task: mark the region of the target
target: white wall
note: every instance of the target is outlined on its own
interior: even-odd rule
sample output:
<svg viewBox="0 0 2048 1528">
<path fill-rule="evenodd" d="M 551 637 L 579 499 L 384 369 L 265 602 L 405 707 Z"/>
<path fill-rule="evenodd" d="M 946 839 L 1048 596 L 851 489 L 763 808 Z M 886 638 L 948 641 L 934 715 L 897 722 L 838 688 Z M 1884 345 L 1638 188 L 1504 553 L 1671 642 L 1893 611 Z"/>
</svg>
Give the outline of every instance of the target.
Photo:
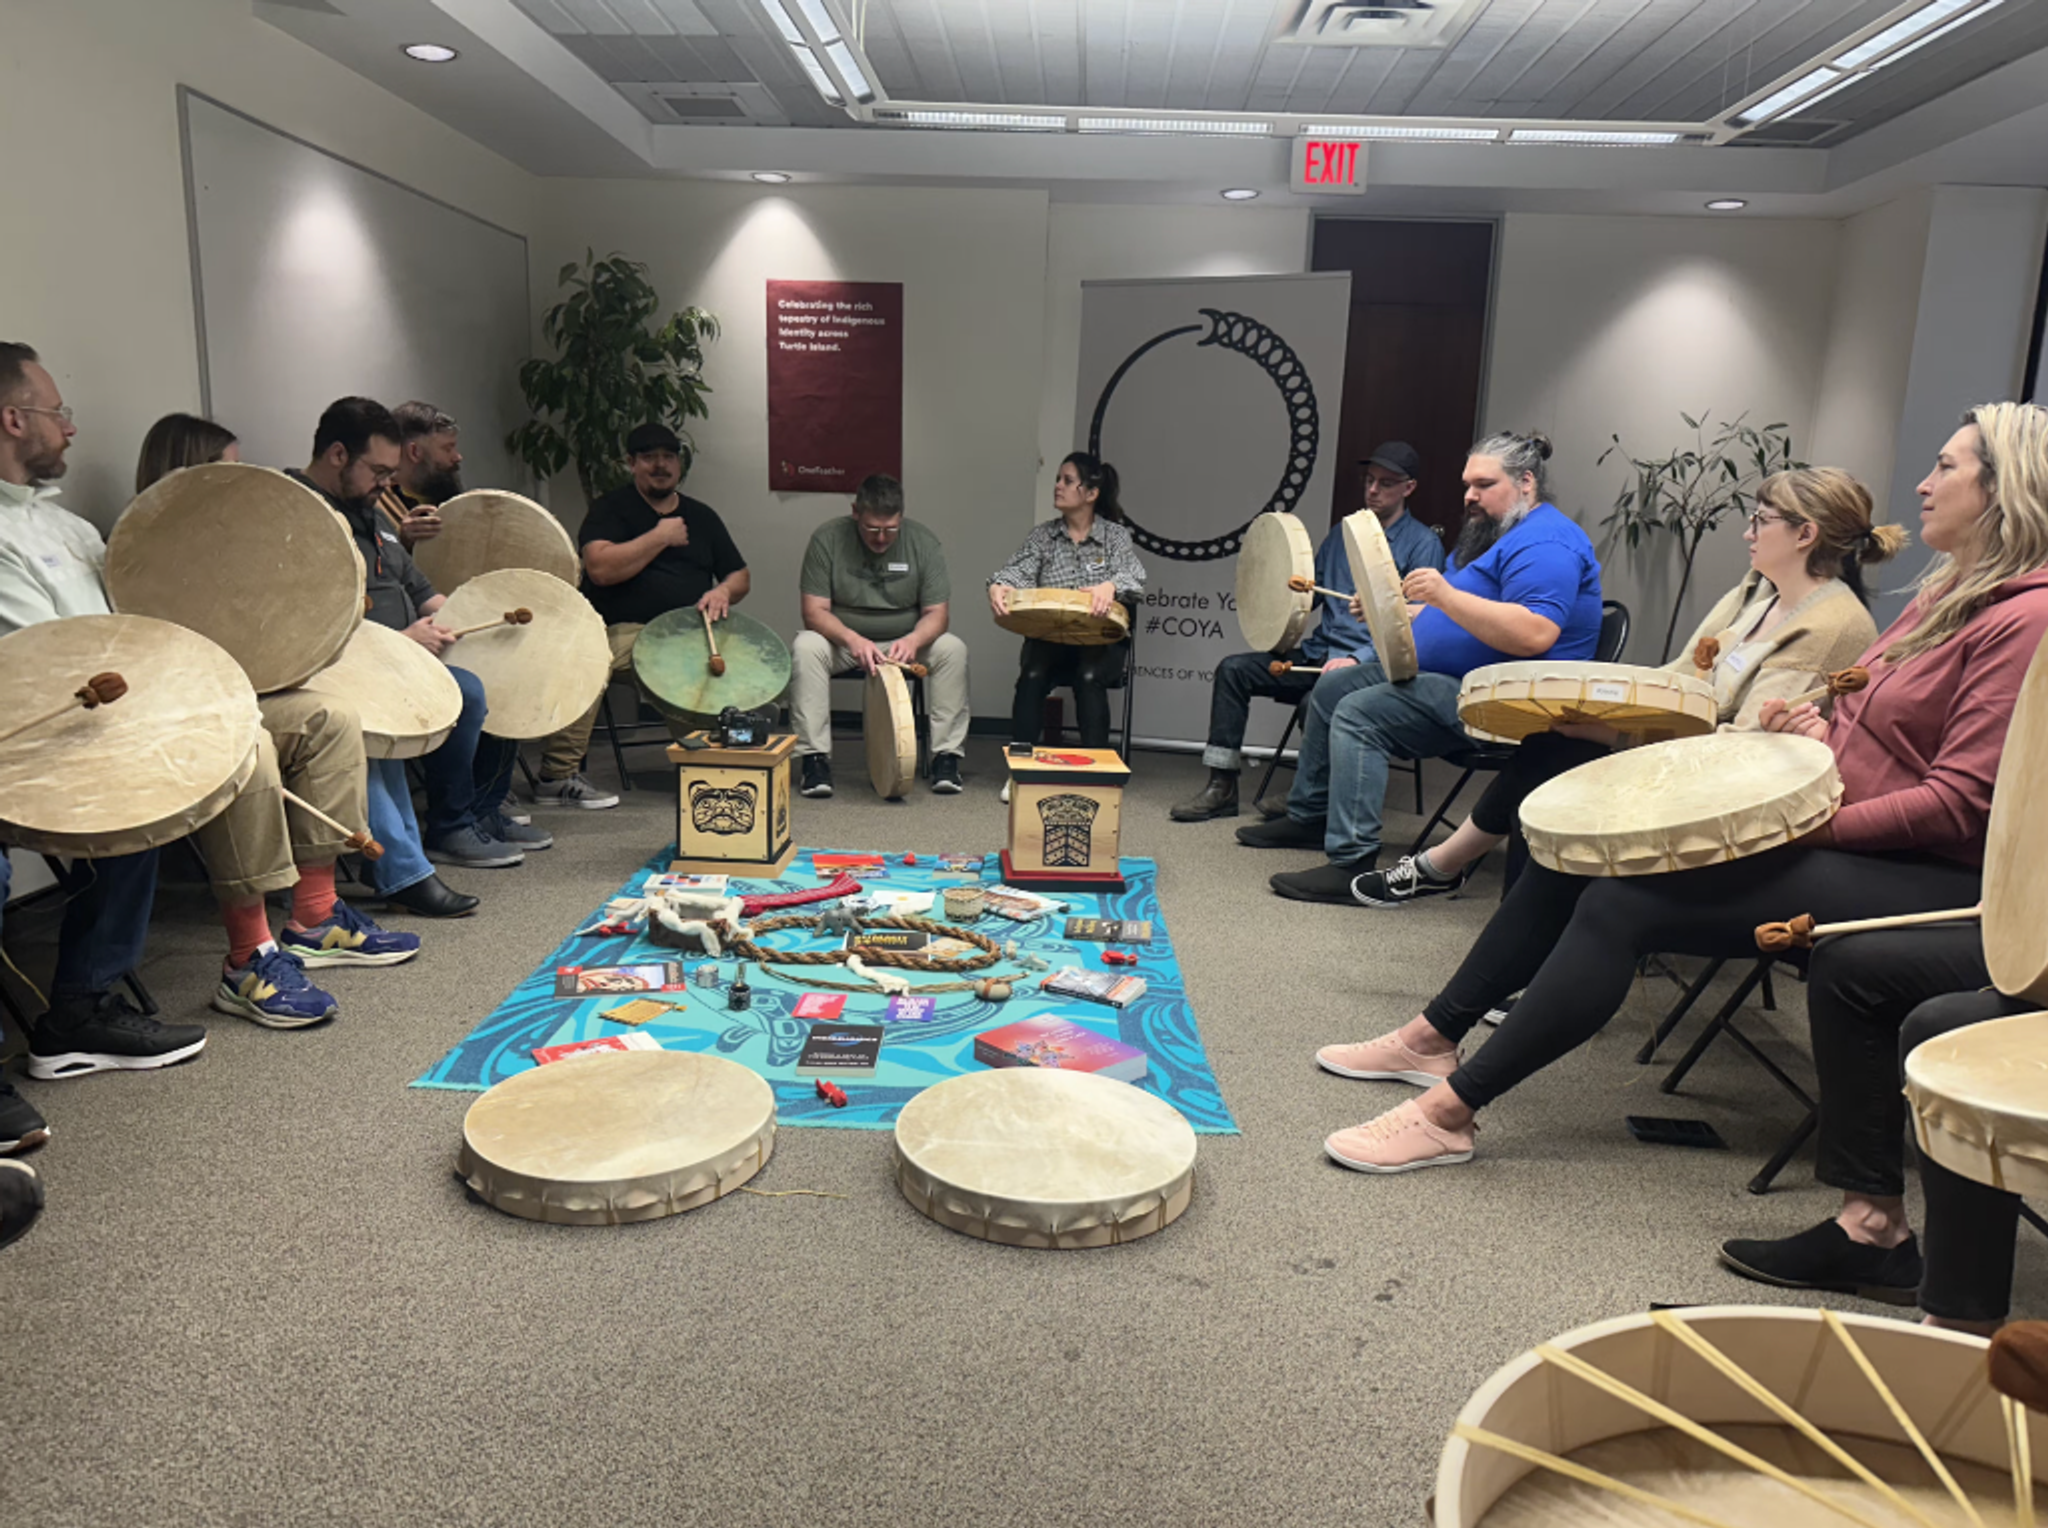
<svg viewBox="0 0 2048 1528">
<path fill-rule="evenodd" d="M 861 188 L 805 189 L 799 193 L 699 183 L 545 182 L 545 209 L 531 252 L 537 310 L 555 301 L 554 275 L 590 247 L 644 261 L 665 306 L 701 304 L 720 317 L 725 334 L 707 355 L 710 418 L 692 428 L 700 453 L 685 490 L 721 512 L 752 569 L 754 593 L 742 608 L 790 638 L 799 628 L 796 580 L 807 538 L 822 519 L 847 512 L 846 496 L 774 493 L 767 488 L 765 283 L 769 278 L 897 281 L 905 284 L 903 474 L 910 514 L 931 524 L 945 543 L 954 590 L 953 625 L 973 652 L 973 695 L 977 715 L 1008 713 L 1016 639 L 994 628 L 980 587 L 986 574 L 1006 559 L 1032 521 L 1042 376 L 1047 204 L 1043 192 Z M 581 518 L 573 479 L 551 483 L 552 503 L 573 527 Z"/>
<path fill-rule="evenodd" d="M 175 90 L 181 82 L 277 127 L 517 231 L 526 231 L 534 181 L 526 173 L 251 16 L 248 0 L 63 0 L 0 0 L 0 141 L 10 145 L 11 230 L 5 242 L 1 336 L 28 341 L 42 352 L 80 421 L 65 492 L 70 506 L 107 526 L 131 496 L 136 453 L 147 426 L 166 411 L 197 409 L 201 403 Z"/>
<path fill-rule="evenodd" d="M 1617 455 L 1601 467 L 1595 461 L 1616 433 L 1635 455 L 1654 457 L 1679 447 L 1688 436 L 1679 413 L 1786 423 L 1801 455 L 1813 442 L 1816 396 L 1825 359 L 1839 224 L 1814 220 L 1719 221 L 1710 219 L 1517 214 L 1505 218 L 1484 428 L 1542 430 L 1555 442 L 1553 498 L 1588 530 L 1605 554 L 1607 594 L 1628 603 L 1635 619 L 1629 661 L 1655 662 L 1675 593 L 1677 559 L 1669 541 L 1630 557 L 1606 546 L 1599 528 L 1627 474 Z M 1747 566 L 1739 525 L 1730 522 L 1703 548 L 1679 624 L 1679 640 Z"/>
</svg>

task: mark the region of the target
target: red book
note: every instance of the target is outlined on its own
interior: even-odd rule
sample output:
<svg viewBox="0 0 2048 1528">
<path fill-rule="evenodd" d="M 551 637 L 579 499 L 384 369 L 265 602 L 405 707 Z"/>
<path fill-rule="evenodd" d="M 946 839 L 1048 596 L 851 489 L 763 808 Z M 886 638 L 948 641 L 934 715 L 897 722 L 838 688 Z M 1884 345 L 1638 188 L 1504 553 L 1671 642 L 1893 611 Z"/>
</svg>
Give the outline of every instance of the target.
<svg viewBox="0 0 2048 1528">
<path fill-rule="evenodd" d="M 637 1032 L 632 1034 L 607 1036 L 534 1049 L 532 1053 L 539 1064 L 544 1065 L 577 1055 L 608 1051 L 655 1050 L 662 1048 L 651 1036 Z"/>
<path fill-rule="evenodd" d="M 1076 1021 L 1048 1013 L 975 1036 L 974 1059 L 992 1067 L 1035 1066 L 1092 1072 L 1112 1079 L 1135 1083 L 1147 1074 L 1147 1054 Z"/>
</svg>

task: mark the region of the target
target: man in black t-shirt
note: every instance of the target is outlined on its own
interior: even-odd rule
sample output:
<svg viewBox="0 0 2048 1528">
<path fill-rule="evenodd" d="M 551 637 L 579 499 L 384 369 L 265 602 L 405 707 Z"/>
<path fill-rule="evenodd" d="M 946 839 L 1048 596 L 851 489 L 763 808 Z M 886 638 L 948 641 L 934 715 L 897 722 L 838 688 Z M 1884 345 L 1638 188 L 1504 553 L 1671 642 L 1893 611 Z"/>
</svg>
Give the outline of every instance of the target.
<svg viewBox="0 0 2048 1528">
<path fill-rule="evenodd" d="M 599 498 L 589 506 L 579 536 L 584 572 L 581 588 L 606 622 L 616 674 L 629 668 L 634 645 L 642 626 L 673 609 L 695 607 L 719 621 L 750 589 L 749 573 L 720 516 L 707 505 L 679 493 L 682 470 L 679 438 L 665 425 L 651 422 L 635 428 L 626 441 L 633 481 Z M 599 707 L 595 705 L 579 720 L 547 740 L 535 796 L 536 804 L 591 808 L 615 807 L 619 797 L 594 787 L 580 772 Z"/>
</svg>

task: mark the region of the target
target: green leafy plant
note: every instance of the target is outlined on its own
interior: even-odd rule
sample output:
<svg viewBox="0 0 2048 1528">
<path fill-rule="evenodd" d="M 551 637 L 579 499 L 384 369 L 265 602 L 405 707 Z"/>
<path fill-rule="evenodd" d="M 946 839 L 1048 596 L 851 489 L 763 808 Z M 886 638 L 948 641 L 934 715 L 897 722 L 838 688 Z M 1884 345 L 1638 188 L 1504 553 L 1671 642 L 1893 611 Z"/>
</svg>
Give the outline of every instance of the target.
<svg viewBox="0 0 2048 1528">
<path fill-rule="evenodd" d="M 709 416 L 703 398 L 713 390 L 703 379 L 704 348 L 721 333 L 717 317 L 695 305 L 672 313 L 656 326 L 660 299 L 647 278 L 647 267 L 615 253 L 600 261 L 588 250 L 584 262 L 563 265 L 557 283 L 570 293 L 543 315 L 543 336 L 557 353 L 554 359 L 532 358 L 520 366 L 519 386 L 535 417 L 508 436 L 507 447 L 541 478 L 555 477 L 573 462 L 586 497 L 594 498 L 628 480 L 624 441 L 634 426 L 651 421 L 668 424 L 679 436 L 685 475 L 694 459 L 694 442 L 685 423 Z"/>
<path fill-rule="evenodd" d="M 1602 528 L 1634 550 L 1668 532 L 1678 543 L 1682 569 L 1659 660 L 1667 662 L 1700 546 L 1730 515 L 1747 516 L 1762 480 L 1774 473 L 1805 465 L 1793 459 L 1790 434 L 1783 423 L 1752 427 L 1744 415 L 1717 425 L 1708 413 L 1697 417 L 1679 414 L 1695 437 L 1692 445 L 1659 458 L 1638 458 L 1628 452 L 1616 434 L 1597 460 L 1601 465 L 1619 451 L 1633 470 L 1633 478 L 1616 497 L 1612 512 L 1601 521 Z"/>
</svg>

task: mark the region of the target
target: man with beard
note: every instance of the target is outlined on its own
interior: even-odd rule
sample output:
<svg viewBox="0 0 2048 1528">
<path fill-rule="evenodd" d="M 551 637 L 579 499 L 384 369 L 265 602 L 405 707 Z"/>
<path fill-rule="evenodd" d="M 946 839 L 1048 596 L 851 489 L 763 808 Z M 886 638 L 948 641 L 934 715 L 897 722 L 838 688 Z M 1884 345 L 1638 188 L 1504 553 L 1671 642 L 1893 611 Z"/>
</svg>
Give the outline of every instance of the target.
<svg viewBox="0 0 2048 1528">
<path fill-rule="evenodd" d="M 478 780 L 478 745 L 487 708 L 481 680 L 454 663 L 448 665 L 464 699 L 459 719 L 444 744 L 423 758 L 429 813 L 423 832 L 415 819 L 402 760 L 369 760 L 369 827 L 387 853 L 367 867 L 374 890 L 388 903 L 427 916 L 461 916 L 474 910 L 478 899 L 451 891 L 434 875 L 433 864 L 499 869 L 522 863 L 523 853 L 497 832 Z M 446 600 L 420 572 L 375 505 L 377 496 L 397 480 L 402 456 L 400 427 L 387 408 L 368 398 L 346 397 L 329 406 L 318 421 L 310 464 L 288 474 L 320 492 L 351 527 L 364 561 L 369 609 L 365 618 L 391 627 L 444 659 L 456 638 L 431 618 Z"/>
<path fill-rule="evenodd" d="M 1443 757 L 1472 746 L 1458 719 L 1456 701 L 1463 675 L 1488 664 L 1538 658 L 1589 659 L 1596 649 L 1602 616 L 1599 563 L 1590 539 L 1547 500 L 1548 439 L 1503 432 L 1474 445 L 1463 473 L 1467 516 L 1449 573 L 1423 568 L 1405 577 L 1419 671 L 1411 681 L 1390 682 L 1376 661 L 1339 675 L 1350 683 L 1315 688 L 1286 817 L 1237 831 L 1238 841 L 1254 847 L 1323 847 L 1330 863 L 1312 870 L 1272 877 L 1273 890 L 1291 899 L 1363 906 L 1353 882 L 1376 866 L 1389 759 Z"/>
<path fill-rule="evenodd" d="M 453 417 L 430 403 L 414 400 L 399 404 L 391 413 L 401 429 L 401 460 L 397 479 L 378 493 L 376 504 L 408 553 L 421 542 L 438 536 L 443 526 L 437 508 L 463 491 L 460 470 L 463 459 L 459 446 L 459 427 Z"/>
<path fill-rule="evenodd" d="M 750 574 L 721 517 L 709 506 L 679 492 L 683 472 L 680 439 L 667 425 L 651 421 L 634 428 L 625 441 L 632 480 L 590 503 L 579 533 L 584 573 L 581 588 L 606 622 L 615 674 L 629 669 L 636 640 L 644 625 L 671 610 L 693 606 L 718 622 L 750 591 Z M 596 809 L 617 806 L 618 796 L 595 787 L 581 772 L 599 707 L 595 703 L 585 715 L 546 741 L 535 804 Z"/>
<path fill-rule="evenodd" d="M 1218 665 L 1212 694 L 1211 723 L 1203 758 L 1210 771 L 1209 782 L 1198 795 L 1171 808 L 1171 820 L 1189 822 L 1237 816 L 1241 752 L 1252 696 L 1263 696 L 1295 705 L 1321 683 L 1341 684 L 1340 675 L 1375 657 L 1370 631 L 1348 602 L 1318 599 L 1317 624 L 1286 657 L 1293 663 L 1321 667 L 1323 673 L 1270 672 L 1274 654 L 1267 652 L 1232 653 Z M 1380 443 L 1360 465 L 1364 481 L 1364 508 L 1380 520 L 1398 571 L 1404 576 L 1419 567 L 1442 568 L 1445 551 L 1435 530 L 1409 513 L 1406 505 L 1417 486 L 1422 463 L 1418 452 L 1404 441 Z M 1315 583 L 1348 595 L 1355 589 L 1340 523 L 1332 526 L 1315 553 Z M 1261 816 L 1277 816 L 1283 808 L 1262 797 Z"/>
</svg>

